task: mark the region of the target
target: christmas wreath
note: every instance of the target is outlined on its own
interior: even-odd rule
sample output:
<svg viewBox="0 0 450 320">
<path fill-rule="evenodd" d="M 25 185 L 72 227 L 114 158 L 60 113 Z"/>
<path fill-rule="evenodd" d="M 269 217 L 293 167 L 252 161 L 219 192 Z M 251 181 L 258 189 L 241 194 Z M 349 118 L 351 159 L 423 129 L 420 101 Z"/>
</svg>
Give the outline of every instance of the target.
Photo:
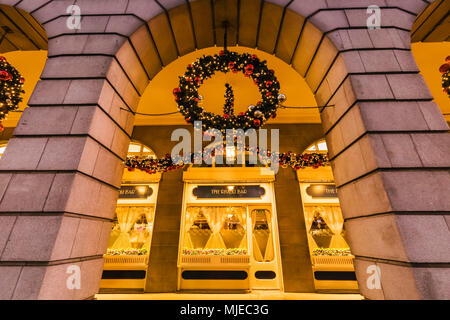
<svg viewBox="0 0 450 320">
<path fill-rule="evenodd" d="M 439 70 L 442 74 L 442 84 L 443 92 L 447 94 L 449 97 L 450 99 L 450 57 L 449 55 L 446 59 L 446 63 L 441 66 Z"/>
<path fill-rule="evenodd" d="M 20 74 L 12 65 L 8 63 L 5 57 L 0 56 L 0 122 L 7 117 L 8 112 L 13 111 L 18 109 L 18 105 L 22 100 L 21 96 L 24 92 L 22 88 L 25 80 Z M 0 131 L 3 130 L 3 126 L 0 124 Z"/>
<path fill-rule="evenodd" d="M 223 49 L 220 53 L 213 56 L 203 56 L 187 67 L 187 71 L 180 78 L 178 87 L 173 90 L 173 94 L 178 105 L 178 109 L 188 123 L 192 123 L 195 121 L 202 121 L 202 126 L 204 130 L 211 128 L 215 128 L 220 130 L 224 133 L 226 129 L 233 129 L 238 128 L 246 130 L 252 128 L 256 129 L 263 125 L 270 117 L 275 118 L 278 105 L 285 100 L 285 96 L 279 93 L 280 85 L 274 74 L 274 70 L 269 70 L 265 61 L 261 61 L 257 56 L 246 53 L 241 54 Z M 198 103 L 202 98 L 199 94 L 198 89 L 206 80 L 214 75 L 218 71 L 226 73 L 230 71 L 234 73 L 242 72 L 247 77 L 251 77 L 261 93 L 261 100 L 254 105 L 250 105 L 247 111 L 242 112 L 237 115 L 234 114 L 234 98 L 232 87 L 226 83 L 226 89 L 224 111 L 223 115 L 218 115 L 204 110 Z"/>
</svg>

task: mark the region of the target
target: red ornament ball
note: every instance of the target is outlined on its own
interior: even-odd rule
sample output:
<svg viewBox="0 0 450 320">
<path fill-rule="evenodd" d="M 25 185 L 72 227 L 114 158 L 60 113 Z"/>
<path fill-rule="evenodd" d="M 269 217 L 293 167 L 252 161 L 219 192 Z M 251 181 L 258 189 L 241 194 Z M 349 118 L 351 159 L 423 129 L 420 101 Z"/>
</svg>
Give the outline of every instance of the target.
<svg viewBox="0 0 450 320">
<path fill-rule="evenodd" d="M 257 119 L 256 118 L 253 122 L 253 123 L 255 127 L 259 127 L 261 125 L 261 121 Z"/>
<path fill-rule="evenodd" d="M 448 63 L 441 65 L 441 67 L 439 69 L 440 73 L 444 74 L 450 71 L 450 64 L 446 64 Z"/>
</svg>

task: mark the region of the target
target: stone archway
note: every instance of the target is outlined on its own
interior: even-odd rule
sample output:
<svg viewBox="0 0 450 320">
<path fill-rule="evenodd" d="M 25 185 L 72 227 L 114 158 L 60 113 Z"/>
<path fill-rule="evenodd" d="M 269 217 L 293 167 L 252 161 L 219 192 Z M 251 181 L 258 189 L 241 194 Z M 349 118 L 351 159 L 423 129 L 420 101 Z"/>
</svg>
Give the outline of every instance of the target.
<svg viewBox="0 0 450 320">
<path fill-rule="evenodd" d="M 136 110 L 139 97 L 152 75 L 179 54 L 203 45 L 195 36 L 194 46 L 176 39 L 177 20 L 184 16 L 177 11 L 187 9 L 195 30 L 195 5 L 201 14 L 207 1 L 198 0 L 185 9 L 186 1 L 171 1 L 171 7 L 164 7 L 155 2 L 136 0 L 99 1 L 77 0 L 48 1 L 45 5 L 32 0 L 2 1 L 32 13 L 44 26 L 49 39 L 49 59 L 27 109 L 14 132 L 16 143 L 10 146 L 0 162 L 2 227 L 7 237 L 0 242 L 0 264 L 5 298 L 56 298 L 79 299 L 92 297 L 97 291 L 102 265 L 102 254 L 105 250 L 125 156 L 133 124 L 132 111 Z M 410 30 L 419 10 L 426 6 L 426 1 L 374 1 L 381 7 L 384 21 L 382 29 L 366 30 L 367 8 L 373 1 L 360 1 L 343 8 L 342 1 L 325 0 L 301 1 L 263 1 L 259 17 L 269 23 L 257 24 L 256 45 L 289 61 L 306 78 L 320 105 L 327 106 L 321 114 L 352 250 L 356 256 L 356 271 L 362 294 L 371 299 L 448 298 L 449 253 L 439 244 L 448 240 L 450 234 L 446 223 L 450 205 L 445 193 L 450 184 L 449 167 L 448 128 L 417 69 L 410 51 Z M 67 30 L 66 7 L 74 3 L 83 8 L 82 30 Z M 172 48 L 163 45 L 164 52 L 151 54 L 157 47 L 161 30 L 152 33 L 151 22 L 159 21 L 172 35 Z M 73 291 L 67 286 L 68 266 L 80 266 L 81 288 Z M 370 289 L 367 285 L 369 265 L 377 265 L 381 271 L 381 286 Z M 235 40 L 253 41 L 252 35 L 241 36 Z M 233 9 L 237 1 L 219 1 Z M 297 30 L 297 35 L 283 33 L 287 30 Z M 220 45 L 220 36 L 215 35 L 216 43 Z M 261 32 L 268 25 L 275 28 Z"/>
</svg>

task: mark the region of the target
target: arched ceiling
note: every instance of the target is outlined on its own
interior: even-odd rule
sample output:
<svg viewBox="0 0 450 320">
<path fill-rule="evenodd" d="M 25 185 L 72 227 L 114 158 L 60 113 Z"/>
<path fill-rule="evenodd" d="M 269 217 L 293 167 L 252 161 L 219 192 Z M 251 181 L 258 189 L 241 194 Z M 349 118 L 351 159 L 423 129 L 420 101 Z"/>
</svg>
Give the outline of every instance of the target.
<svg viewBox="0 0 450 320">
<path fill-rule="evenodd" d="M 195 51 L 177 59 L 168 65 L 153 78 L 141 98 L 137 112 L 142 113 L 163 113 L 177 111 L 177 106 L 173 98 L 172 89 L 178 86 L 178 77 L 184 74 L 187 66 L 200 56 L 216 54 L 224 48 L 213 47 Z M 245 77 L 242 73 L 234 74 L 230 72 L 226 74 L 217 73 L 200 87 L 199 92 L 204 97 L 202 107 L 206 110 L 219 114 L 223 114 L 225 83 L 231 83 L 235 96 L 235 113 L 246 110 L 248 106 L 262 99 L 256 86 L 250 78 Z M 312 107 L 316 106 L 314 95 L 304 79 L 294 69 L 277 57 L 258 50 L 244 47 L 232 47 L 228 50 L 240 52 L 248 52 L 252 54 L 257 54 L 260 59 L 266 60 L 269 68 L 275 70 L 275 74 L 280 82 L 281 88 L 280 92 L 287 96 L 286 106 L 301 106 Z M 272 119 L 267 123 L 320 123 L 320 117 L 317 109 L 280 109 L 277 113 L 277 119 Z M 159 117 L 152 117 L 136 115 L 135 125 L 186 124 L 183 117 L 180 113 L 172 115 Z"/>
<path fill-rule="evenodd" d="M 44 29 L 41 24 L 34 19 L 29 13 L 17 8 L 5 5 L 0 5 L 0 38 L 4 38 L 0 43 L 0 53 L 8 52 L 18 50 L 47 50 L 47 37 Z"/>
</svg>

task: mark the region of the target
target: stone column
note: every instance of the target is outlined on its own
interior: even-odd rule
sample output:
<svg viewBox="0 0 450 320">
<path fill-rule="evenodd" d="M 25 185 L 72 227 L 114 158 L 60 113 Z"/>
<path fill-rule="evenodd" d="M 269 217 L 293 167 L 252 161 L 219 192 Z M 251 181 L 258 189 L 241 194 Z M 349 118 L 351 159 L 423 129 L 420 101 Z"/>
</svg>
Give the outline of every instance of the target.
<svg viewBox="0 0 450 320">
<path fill-rule="evenodd" d="M 182 209 L 183 189 L 183 183 L 182 178 L 183 170 L 176 170 L 176 171 L 164 173 L 160 182 L 154 223 L 146 287 L 144 292 L 175 292 L 177 289 L 177 263 L 179 243 L 180 226 Z"/>
<path fill-rule="evenodd" d="M 316 96 L 320 105 L 326 105 L 321 114 L 351 249 L 356 258 L 355 266 L 361 294 L 370 299 L 450 299 L 450 294 L 450 234 L 449 225 L 450 201 L 448 195 L 450 188 L 450 141 L 449 128 L 420 74 L 410 50 L 410 29 L 416 15 L 406 10 L 381 8 L 384 25 L 394 26 L 369 31 L 365 25 L 364 8 L 344 11 L 344 21 L 337 18 L 335 10 L 321 11 L 321 26 L 336 47 L 336 54 L 330 67 L 324 69 L 325 79 L 317 86 Z M 411 12 L 418 5 L 412 2 Z M 378 267 L 379 273 L 373 274 Z"/>
<path fill-rule="evenodd" d="M 312 266 L 310 258 L 308 242 L 299 184 L 297 180 L 295 171 L 290 169 L 280 169 L 276 177 L 275 188 L 276 203 L 279 232 L 283 278 L 284 288 L 285 292 L 315 292 L 313 280 Z"/>
<path fill-rule="evenodd" d="M 103 266 L 102 256 L 106 249 L 128 146 L 134 118 L 132 111 L 136 110 L 139 97 L 148 80 L 141 68 L 131 68 L 137 64 L 130 46 L 122 46 L 126 38 L 119 33 L 136 27 L 128 20 L 127 27 L 123 27 L 126 19 L 119 23 L 121 16 L 99 18 L 95 16 L 87 16 L 83 18 L 81 30 L 69 30 L 66 26 L 65 10 L 73 1 L 55 1 L 42 6 L 42 1 L 20 1 L 19 7 L 30 12 L 43 23 L 49 38 L 49 57 L 40 80 L 36 86 L 29 103 L 0 162 L 0 288 L 0 299 L 89 299 L 97 292 Z M 101 8 L 93 7 L 87 1 L 77 1 L 85 4 L 85 13 L 118 14 L 125 11 L 127 1 L 117 1 Z M 133 74 L 125 74 L 125 69 L 134 69 Z"/>
</svg>

